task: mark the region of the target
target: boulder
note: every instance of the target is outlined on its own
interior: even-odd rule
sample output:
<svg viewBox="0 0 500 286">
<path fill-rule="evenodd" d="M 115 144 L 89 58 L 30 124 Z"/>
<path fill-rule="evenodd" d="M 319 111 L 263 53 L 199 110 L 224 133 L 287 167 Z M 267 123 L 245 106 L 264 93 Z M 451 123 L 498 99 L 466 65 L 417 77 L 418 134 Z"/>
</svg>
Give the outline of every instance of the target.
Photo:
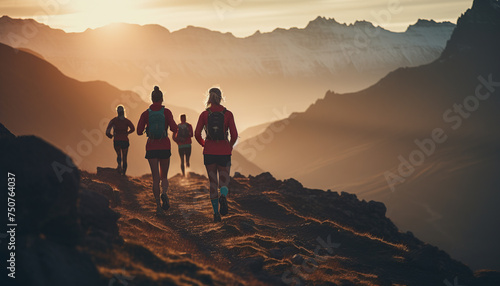
<svg viewBox="0 0 500 286">
<path fill-rule="evenodd" d="M 11 137 L 6 130 L 1 130 L 2 135 L 0 139 L 0 170 L 6 170 L 15 175 L 16 222 L 18 226 L 16 232 L 16 248 L 18 260 L 16 265 L 18 281 L 22 285 L 46 286 L 73 285 L 101 285 L 101 278 L 89 255 L 77 249 L 77 246 L 85 235 L 80 228 L 77 205 L 80 176 L 79 171 L 68 156 L 53 146 L 41 139 L 34 136 Z M 6 248 L 0 248 L 0 254 L 4 257 Z"/>
<path fill-rule="evenodd" d="M 105 250 L 111 247 L 113 243 L 121 243 L 122 239 L 119 234 L 119 230 L 117 224 L 120 215 L 109 208 L 109 203 L 108 199 L 99 193 L 82 188 L 79 193 L 80 197 L 78 207 L 78 212 L 80 219 L 80 223 L 83 230 L 87 235 L 85 236 L 84 241 L 89 246 Z"/>
<path fill-rule="evenodd" d="M 9 140 L 1 140 L 0 147 L 0 170 L 8 170 L 15 175 L 16 183 L 15 200 L 21 203 L 16 206 L 16 220 L 18 224 L 17 235 L 29 235 L 36 236 L 42 234 L 49 239 L 57 240 L 61 243 L 69 245 L 76 245 L 79 234 L 77 211 L 76 207 L 78 195 L 79 179 L 80 181 L 79 171 L 68 156 L 53 146 L 41 139 L 34 136 L 22 136 Z"/>
</svg>

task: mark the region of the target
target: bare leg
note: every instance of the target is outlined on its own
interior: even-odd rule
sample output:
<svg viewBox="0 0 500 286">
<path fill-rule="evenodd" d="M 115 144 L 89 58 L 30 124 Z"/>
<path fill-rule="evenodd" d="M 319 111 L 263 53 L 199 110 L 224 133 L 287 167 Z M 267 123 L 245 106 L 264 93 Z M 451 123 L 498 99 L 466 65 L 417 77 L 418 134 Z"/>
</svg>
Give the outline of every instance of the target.
<svg viewBox="0 0 500 286">
<path fill-rule="evenodd" d="M 163 194 L 167 194 L 167 192 L 169 185 L 168 178 L 167 180 L 168 175 L 170 160 L 171 159 L 161 159 L 159 160 L 160 166 L 160 173 L 162 192 Z"/>
<path fill-rule="evenodd" d="M 223 216 L 228 214 L 228 207 L 226 195 L 227 197 L 228 193 L 224 192 L 229 190 L 224 190 L 222 189 L 227 189 L 229 182 L 230 177 L 229 176 L 230 166 L 225 167 L 219 166 L 217 166 L 218 171 L 219 175 L 219 186 L 221 190 L 221 196 L 219 200 L 220 206 L 220 212 Z M 226 188 L 221 188 L 224 187 Z"/>
<path fill-rule="evenodd" d="M 127 168 L 128 164 L 127 166 L 127 160 L 128 148 L 124 148 L 126 149 L 121 149 L 122 153 L 123 163 L 122 174 L 125 175 Z"/>
<path fill-rule="evenodd" d="M 191 147 L 188 147 L 185 154 L 186 154 L 186 165 L 189 169 L 190 165 L 190 159 L 191 151 Z"/>
<path fill-rule="evenodd" d="M 213 199 L 217 199 L 218 197 L 218 187 L 219 183 L 218 182 L 217 169 L 217 165 L 216 164 L 212 164 L 210 165 L 206 165 L 206 168 L 209 179 L 210 185 L 210 198 Z"/>
<path fill-rule="evenodd" d="M 122 160 L 121 153 L 121 148 L 118 146 L 114 146 L 114 149 L 117 155 L 117 161 L 118 165 L 117 166 L 117 170 L 120 171 L 121 169 L 121 164 Z"/>
<path fill-rule="evenodd" d="M 156 201 L 157 207 L 161 207 L 160 200 L 160 184 L 159 186 L 160 180 L 159 163 L 159 159 L 153 158 L 155 159 L 148 159 L 148 160 L 152 174 L 153 180 L 153 193 Z"/>
<path fill-rule="evenodd" d="M 179 148 L 179 153 L 181 161 L 181 167 L 182 175 L 185 176 L 185 172 L 184 157 L 185 151 L 183 149 Z"/>
<path fill-rule="evenodd" d="M 226 188 L 229 184 L 230 180 L 230 175 L 229 177 L 230 171 L 230 166 L 227 167 L 217 166 L 217 168 L 219 175 L 219 187 L 226 186 Z"/>
</svg>

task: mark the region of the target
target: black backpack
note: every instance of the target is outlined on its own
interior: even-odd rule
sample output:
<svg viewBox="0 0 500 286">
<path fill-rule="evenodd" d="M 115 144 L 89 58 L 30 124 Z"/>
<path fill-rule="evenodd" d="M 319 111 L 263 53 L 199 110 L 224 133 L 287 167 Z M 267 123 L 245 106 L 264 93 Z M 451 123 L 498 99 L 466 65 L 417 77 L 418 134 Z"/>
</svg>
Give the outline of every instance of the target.
<svg viewBox="0 0 500 286">
<path fill-rule="evenodd" d="M 226 107 L 222 112 L 212 112 L 208 107 L 207 109 L 208 113 L 208 117 L 207 124 L 205 127 L 206 129 L 207 139 L 214 140 L 227 140 L 228 135 L 224 125 L 224 115 L 226 111 Z"/>
<path fill-rule="evenodd" d="M 178 125 L 178 129 L 177 138 L 181 140 L 182 141 L 186 140 L 189 136 L 190 137 L 188 125 L 183 123 L 182 123 Z"/>
</svg>

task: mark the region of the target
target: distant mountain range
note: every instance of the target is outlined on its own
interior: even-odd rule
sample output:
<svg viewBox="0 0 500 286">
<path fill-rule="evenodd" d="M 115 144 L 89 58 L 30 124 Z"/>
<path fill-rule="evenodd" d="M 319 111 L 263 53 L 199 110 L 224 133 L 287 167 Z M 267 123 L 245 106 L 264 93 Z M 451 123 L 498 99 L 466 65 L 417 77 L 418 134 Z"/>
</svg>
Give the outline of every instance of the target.
<svg viewBox="0 0 500 286">
<path fill-rule="evenodd" d="M 500 131 L 500 9 L 498 1 L 476 0 L 471 8 L 458 20 L 458 24 L 441 56 L 430 64 L 412 68 L 401 68 L 391 73 L 371 87 L 357 93 L 341 94 L 329 92 L 305 111 L 269 125 L 264 132 L 240 143 L 237 148 L 245 157 L 281 178 L 295 177 L 309 187 L 349 191 L 363 198 L 383 201 L 388 206 L 388 215 L 400 228 L 412 230 L 420 237 L 443 248 L 453 256 L 476 268 L 492 267 L 500 270 L 500 250 L 497 246 L 500 236 L 500 212 L 498 206 L 500 202 Z"/>
<path fill-rule="evenodd" d="M 22 51 L 0 44 L 0 118 L 0 122 L 18 135 L 34 134 L 46 140 L 66 152 L 81 169 L 94 171 L 97 165 L 116 166 L 116 155 L 111 141 L 103 135 L 109 120 L 116 116 L 116 105 L 123 104 L 126 109 L 126 116 L 136 125 L 142 112 L 149 107 L 135 92 L 120 90 L 103 81 L 81 82 L 64 75 L 54 66 L 28 51 Z M 129 152 L 128 174 L 141 175 L 148 172 L 150 166 L 144 158 L 146 137 L 133 134 L 129 135 L 131 146 Z M 195 126 L 200 111 L 174 106 L 165 101 L 166 107 L 171 109 L 177 123 L 181 114 L 186 114 L 190 122 Z M 204 172 L 200 145 L 194 142 L 193 147 L 192 168 L 198 172 Z M 172 175 L 180 171 L 180 163 L 176 144 L 172 141 L 172 157 L 170 170 Z M 262 171 L 234 151 L 234 160 L 242 168 L 249 168 L 257 172 Z"/>
<path fill-rule="evenodd" d="M 213 85 L 220 85 L 226 93 L 244 128 L 286 117 L 293 111 L 302 111 L 328 89 L 340 92 L 356 91 L 369 86 L 390 72 L 400 67 L 421 65 L 433 61 L 440 55 L 455 26 L 450 22 L 438 23 L 421 19 L 402 33 L 391 32 L 368 22 L 361 21 L 351 25 L 341 24 L 332 19 L 319 17 L 309 23 L 305 28 L 277 29 L 268 33 L 257 33 L 245 38 L 238 38 L 229 33 L 222 33 L 192 26 L 173 32 L 157 25 L 114 24 L 80 33 L 67 33 L 30 20 L 13 19 L 5 16 L 0 19 L 0 42 L 15 47 L 27 48 L 41 55 L 67 75 L 78 80 L 104 80 L 124 90 L 132 90 L 147 99 L 147 90 L 154 84 L 164 85 L 169 95 L 169 101 L 175 105 L 189 107 L 198 106 L 206 90 Z M 248 110 L 261 108 L 263 101 L 267 107 L 258 118 Z M 287 110 L 278 119 L 272 109 L 282 112 L 285 105 Z"/>
</svg>

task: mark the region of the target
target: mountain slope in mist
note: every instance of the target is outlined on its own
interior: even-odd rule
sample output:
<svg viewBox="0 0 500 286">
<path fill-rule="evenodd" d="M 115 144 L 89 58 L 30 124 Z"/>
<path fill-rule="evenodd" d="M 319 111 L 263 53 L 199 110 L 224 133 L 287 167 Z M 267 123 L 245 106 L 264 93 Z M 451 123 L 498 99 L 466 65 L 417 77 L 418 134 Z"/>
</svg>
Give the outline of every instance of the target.
<svg viewBox="0 0 500 286">
<path fill-rule="evenodd" d="M 500 181 L 498 176 L 500 153 L 499 145 L 500 103 L 500 60 L 499 56 L 500 12 L 497 1 L 474 1 L 473 7 L 462 16 L 442 56 L 433 63 L 419 67 L 398 69 L 371 87 L 358 93 L 340 94 L 329 92 L 304 112 L 275 123 L 258 136 L 240 143 L 237 148 L 243 155 L 280 178 L 292 176 L 300 180 L 307 186 L 353 192 L 363 198 L 380 200 L 387 204 L 389 217 L 402 229 L 410 229 L 419 236 L 443 248 L 454 257 L 476 268 L 490 267 L 500 269 L 498 258 L 500 251 L 495 246 L 500 237 L 500 232 L 495 226 L 500 223 L 498 210 Z"/>
<path fill-rule="evenodd" d="M 396 68 L 421 65 L 435 60 L 442 51 L 453 29 L 455 24 L 421 20 L 402 33 L 391 32 L 363 21 L 351 25 L 341 24 L 332 19 L 320 17 L 310 22 L 305 28 L 279 29 L 269 33 L 257 33 L 245 38 L 237 38 L 228 33 L 222 33 L 192 26 L 173 32 L 157 25 L 147 25 L 115 24 L 79 33 L 65 33 L 30 20 L 11 19 L 7 16 L 0 18 L 0 42 L 15 47 L 25 47 L 39 53 L 70 77 L 80 80 L 104 80 L 122 89 L 134 91 L 147 100 L 149 91 L 145 83 L 168 86 L 168 93 L 172 95 L 170 99 L 173 105 L 189 107 L 201 101 L 201 97 L 212 85 L 220 85 L 240 118 L 240 124 L 243 128 L 287 117 L 292 111 L 302 111 L 328 89 L 340 92 L 356 91 L 369 86 Z M 249 109 L 263 109 L 257 118 Z"/>
<path fill-rule="evenodd" d="M 0 44 L 0 59 L 2 63 L 0 67 L 0 121 L 16 134 L 34 134 L 43 138 L 66 152 L 81 169 L 94 170 L 99 165 L 116 166 L 116 156 L 111 140 L 104 136 L 105 129 L 110 119 L 116 116 L 116 105 L 124 104 L 127 116 L 136 126 L 140 114 L 149 107 L 136 93 L 129 91 L 122 91 L 102 81 L 82 82 L 67 77 L 51 64 L 31 54 Z M 140 175 L 149 172 L 149 165 L 144 157 L 146 139 L 145 135 L 140 137 L 135 133 L 128 135 L 131 143 L 128 155 L 128 174 Z M 189 109 L 170 105 L 168 92 L 164 96 L 166 107 L 171 109 L 176 123 L 180 121 L 179 117 L 182 113 L 187 114 L 189 122 L 196 126 L 198 113 Z M 192 168 L 198 172 L 204 172 L 200 146 L 195 141 L 193 145 Z M 180 172 L 180 163 L 176 144 L 172 141 L 171 173 Z M 259 168 L 248 162 L 235 151 L 233 159 L 240 166 L 259 172 Z"/>
</svg>

